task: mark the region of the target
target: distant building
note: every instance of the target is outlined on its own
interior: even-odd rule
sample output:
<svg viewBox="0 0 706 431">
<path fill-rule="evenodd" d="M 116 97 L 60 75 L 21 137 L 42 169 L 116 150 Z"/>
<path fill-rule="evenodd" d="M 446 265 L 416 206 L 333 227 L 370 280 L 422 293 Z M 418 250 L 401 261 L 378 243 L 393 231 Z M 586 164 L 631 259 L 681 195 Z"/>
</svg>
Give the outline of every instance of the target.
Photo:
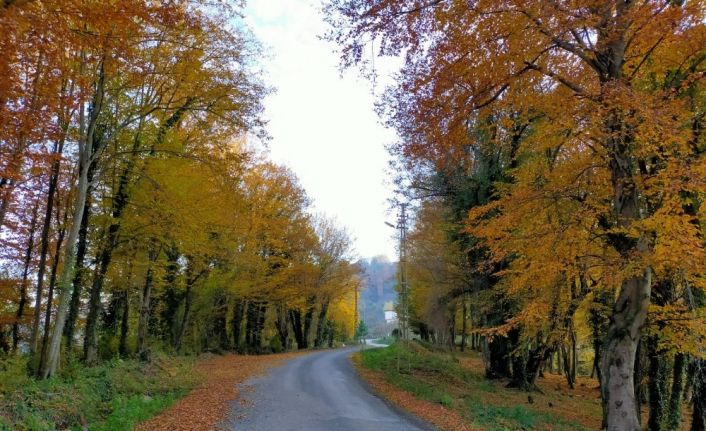
<svg viewBox="0 0 706 431">
<path fill-rule="evenodd" d="M 389 301 L 384 304 L 384 315 L 386 323 L 393 323 L 397 322 L 397 314 L 395 310 L 394 304 L 390 301 Z"/>
</svg>

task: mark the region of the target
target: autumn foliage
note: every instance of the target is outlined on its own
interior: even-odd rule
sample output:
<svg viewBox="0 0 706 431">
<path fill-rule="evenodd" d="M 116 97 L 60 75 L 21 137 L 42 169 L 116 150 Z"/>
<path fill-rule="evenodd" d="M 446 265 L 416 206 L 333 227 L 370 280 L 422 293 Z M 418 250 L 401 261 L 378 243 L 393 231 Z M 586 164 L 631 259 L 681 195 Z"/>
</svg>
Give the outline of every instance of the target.
<svg viewBox="0 0 706 431">
<path fill-rule="evenodd" d="M 417 309 L 422 334 L 430 324 L 453 342 L 456 323 L 472 319 L 487 359 L 487 375 L 511 378 L 511 385 L 528 388 L 557 351 L 564 350 L 570 374 L 576 355 L 576 331 L 585 329 L 596 359 L 588 371 L 598 375 L 604 406 L 604 426 L 610 430 L 639 430 L 641 405 L 649 400 L 649 429 L 678 429 L 687 368 L 693 389 L 689 401 L 694 413 L 693 429 L 703 429 L 703 288 L 704 242 L 703 238 L 704 138 L 705 4 L 698 1 L 452 1 L 332 0 L 326 10 L 334 29 L 328 37 L 341 45 L 343 65 L 364 64 L 365 44 L 374 39 L 381 55 L 404 56 L 404 65 L 381 101 L 381 114 L 401 137 L 393 152 L 401 169 L 399 182 L 408 197 L 419 203 L 418 220 L 411 247 L 415 258 Z"/>
<path fill-rule="evenodd" d="M 257 60 L 261 48 L 242 22 L 242 2 L 170 1 L 8 0 L 0 3 L 0 119 L 0 317 L 0 352 L 4 355 L 27 355 L 29 372 L 41 377 L 60 375 L 65 364 L 79 360 L 89 366 L 114 357 L 136 357 L 149 362 L 155 348 L 172 354 L 211 351 L 266 353 L 298 348 L 331 346 L 352 336 L 355 324 L 353 301 L 359 283 L 349 234 L 323 215 L 312 215 L 309 199 L 292 171 L 268 161 L 261 142 L 266 141 L 261 102 L 270 90 L 259 78 Z"/>
</svg>

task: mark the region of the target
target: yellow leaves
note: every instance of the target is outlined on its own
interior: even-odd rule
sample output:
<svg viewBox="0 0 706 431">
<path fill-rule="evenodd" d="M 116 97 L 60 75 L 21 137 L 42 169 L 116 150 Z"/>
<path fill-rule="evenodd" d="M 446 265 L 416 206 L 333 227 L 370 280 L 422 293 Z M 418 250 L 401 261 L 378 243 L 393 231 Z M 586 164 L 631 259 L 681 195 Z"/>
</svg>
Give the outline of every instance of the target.
<svg viewBox="0 0 706 431">
<path fill-rule="evenodd" d="M 703 310 L 692 310 L 686 303 L 680 302 L 660 306 L 652 304 L 649 310 L 647 332 L 658 337 L 659 348 L 664 351 L 675 352 L 682 352 L 694 356 L 703 357 L 706 353 L 703 348 L 706 343 L 706 317 Z"/>
</svg>

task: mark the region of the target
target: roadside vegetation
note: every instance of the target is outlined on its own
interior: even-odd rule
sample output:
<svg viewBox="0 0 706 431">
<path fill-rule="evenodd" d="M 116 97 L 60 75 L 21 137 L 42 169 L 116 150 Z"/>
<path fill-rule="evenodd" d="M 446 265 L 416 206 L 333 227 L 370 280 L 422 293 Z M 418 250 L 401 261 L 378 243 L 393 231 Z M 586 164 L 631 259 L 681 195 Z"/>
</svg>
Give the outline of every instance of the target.
<svg viewBox="0 0 706 431">
<path fill-rule="evenodd" d="M 47 431 L 63 429 L 89 429 L 93 431 L 130 431 L 137 423 L 150 417 L 169 406 L 195 386 L 201 376 L 194 373 L 194 360 L 185 357 L 173 358 L 157 354 L 149 364 L 134 360 L 116 359 L 104 362 L 98 366 L 87 368 L 78 363 L 69 364 L 63 369 L 62 376 L 44 380 L 37 380 L 27 374 L 27 362 L 17 356 L 0 361 L 0 430 L 15 431 Z"/>
<path fill-rule="evenodd" d="M 591 430 L 600 428 L 601 414 L 600 394 L 595 381 L 580 379 L 576 389 L 570 389 L 561 376 L 548 374 L 538 379 L 539 391 L 529 394 L 520 390 L 506 388 L 506 381 L 488 381 L 484 376 L 484 368 L 478 352 L 450 352 L 413 341 L 407 345 L 398 342 L 388 347 L 361 351 L 357 361 L 362 369 L 373 370 L 372 374 L 361 373 L 386 397 L 385 386 L 375 386 L 375 379 L 380 379 L 430 404 L 411 404 L 412 412 L 444 429 L 464 429 L 491 431 L 520 430 Z M 439 410 L 435 410 L 433 404 L 457 413 L 459 420 L 449 423 L 445 417 L 440 424 Z"/>
</svg>

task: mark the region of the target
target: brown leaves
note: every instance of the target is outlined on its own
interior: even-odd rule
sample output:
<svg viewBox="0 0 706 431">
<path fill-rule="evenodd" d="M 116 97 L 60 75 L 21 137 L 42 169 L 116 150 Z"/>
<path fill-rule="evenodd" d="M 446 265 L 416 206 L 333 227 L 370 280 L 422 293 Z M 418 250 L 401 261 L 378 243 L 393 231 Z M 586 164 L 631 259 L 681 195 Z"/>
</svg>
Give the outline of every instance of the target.
<svg viewBox="0 0 706 431">
<path fill-rule="evenodd" d="M 226 420 L 230 401 L 238 399 L 239 395 L 237 385 L 248 379 L 264 372 L 275 365 L 302 353 L 291 353 L 263 356 L 247 356 L 231 354 L 220 356 L 212 356 L 204 358 L 197 363 L 196 368 L 202 380 L 202 384 L 168 409 L 152 419 L 138 425 L 135 431 L 209 431 L 219 429 L 219 424 Z"/>
<path fill-rule="evenodd" d="M 440 429 L 450 431 L 483 431 L 479 428 L 472 428 L 466 423 L 461 415 L 457 412 L 449 409 L 439 404 L 417 398 L 410 393 L 397 388 L 385 380 L 384 373 L 363 368 L 360 364 L 360 357 L 356 355 L 354 358 L 354 363 L 360 376 L 366 381 L 381 395 L 386 399 L 405 410 L 431 423 Z"/>
</svg>

